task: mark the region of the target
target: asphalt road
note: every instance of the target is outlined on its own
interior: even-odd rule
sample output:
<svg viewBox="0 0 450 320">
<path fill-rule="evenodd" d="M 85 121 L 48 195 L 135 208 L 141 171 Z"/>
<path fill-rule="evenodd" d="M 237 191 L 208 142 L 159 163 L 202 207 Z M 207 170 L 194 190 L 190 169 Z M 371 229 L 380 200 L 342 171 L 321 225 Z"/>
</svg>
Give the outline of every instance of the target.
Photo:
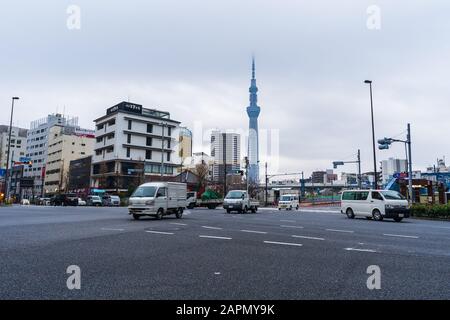
<svg viewBox="0 0 450 320">
<path fill-rule="evenodd" d="M 350 220 L 338 213 L 336 208 L 304 209 L 300 211 L 283 211 L 262 209 L 256 214 L 227 214 L 221 209 L 211 210 L 203 209 L 187 210 L 181 220 L 170 215 L 159 221 L 149 217 L 134 222 L 128 215 L 126 208 L 54 207 L 0 207 L 0 299 L 276 299 L 450 299 L 450 223 L 444 222 L 408 219 L 401 223 L 386 221 L 378 222 L 361 219 Z M 81 268 L 81 290 L 69 290 L 65 284 L 69 275 L 65 271 L 72 264 Z M 368 277 L 367 268 L 372 265 L 379 266 L 381 273 L 381 289 L 369 290 L 366 285 Z"/>
</svg>

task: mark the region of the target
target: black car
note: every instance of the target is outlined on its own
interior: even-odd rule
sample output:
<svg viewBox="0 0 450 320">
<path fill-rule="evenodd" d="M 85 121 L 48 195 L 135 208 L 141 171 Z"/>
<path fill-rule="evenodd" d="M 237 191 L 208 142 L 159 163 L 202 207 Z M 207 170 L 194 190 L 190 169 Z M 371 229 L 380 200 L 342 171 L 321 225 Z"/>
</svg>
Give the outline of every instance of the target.
<svg viewBox="0 0 450 320">
<path fill-rule="evenodd" d="M 78 204 L 78 196 L 75 194 L 58 194 L 54 196 L 50 199 L 50 204 L 54 206 L 77 206 Z"/>
</svg>

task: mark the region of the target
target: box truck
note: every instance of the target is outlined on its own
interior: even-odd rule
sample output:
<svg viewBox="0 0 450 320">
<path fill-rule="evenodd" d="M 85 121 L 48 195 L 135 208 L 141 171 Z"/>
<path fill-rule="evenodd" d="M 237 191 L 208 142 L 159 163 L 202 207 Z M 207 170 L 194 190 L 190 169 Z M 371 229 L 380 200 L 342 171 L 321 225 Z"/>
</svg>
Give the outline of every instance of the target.
<svg viewBox="0 0 450 320">
<path fill-rule="evenodd" d="M 128 210 L 130 215 L 137 220 L 142 216 L 153 216 L 159 219 L 166 215 L 175 214 L 177 218 L 181 218 L 184 210 L 186 207 L 186 198 L 187 188 L 185 183 L 165 182 L 151 182 L 140 185 L 134 192 L 129 199 L 129 203 Z"/>
</svg>

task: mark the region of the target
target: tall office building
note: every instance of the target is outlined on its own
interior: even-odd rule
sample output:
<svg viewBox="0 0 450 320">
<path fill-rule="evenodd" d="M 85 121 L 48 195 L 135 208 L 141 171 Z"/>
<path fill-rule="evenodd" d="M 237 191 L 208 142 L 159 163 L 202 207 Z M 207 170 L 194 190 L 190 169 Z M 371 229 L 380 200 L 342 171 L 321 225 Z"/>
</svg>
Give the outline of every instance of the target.
<svg viewBox="0 0 450 320">
<path fill-rule="evenodd" d="M 259 183 L 259 148 L 258 125 L 258 117 L 260 113 L 260 108 L 257 104 L 257 95 L 258 89 L 256 85 L 255 72 L 255 61 L 253 57 L 252 64 L 252 74 L 251 85 L 249 89 L 250 95 L 250 104 L 247 108 L 247 112 L 249 119 L 248 153 L 249 166 L 248 171 L 248 178 L 250 183 Z"/>
<path fill-rule="evenodd" d="M 193 157 L 192 156 L 192 142 L 193 144 L 192 137 L 192 131 L 190 130 L 186 127 L 180 127 L 179 134 L 179 156 L 182 162 L 187 158 Z"/>
<path fill-rule="evenodd" d="M 12 168 L 11 162 L 18 162 L 20 158 L 25 156 L 26 152 L 26 145 L 27 129 L 18 128 L 13 126 L 11 130 L 11 140 L 10 149 L 11 153 L 10 160 L 10 164 L 9 168 Z M 6 164 L 8 151 L 9 131 L 9 126 L 4 125 L 0 125 L 0 169 L 6 168 Z"/>
<path fill-rule="evenodd" d="M 92 164 L 91 187 L 117 193 L 125 192 L 145 181 L 158 180 L 162 172 L 164 176 L 174 176 L 181 165 L 179 154 L 179 122 L 171 119 L 169 112 L 145 108 L 141 105 L 128 102 L 122 102 L 107 109 L 106 114 L 94 120 L 96 127 L 95 135 L 96 139 Z"/>
<path fill-rule="evenodd" d="M 382 183 L 384 184 L 388 183 L 391 178 L 393 178 L 393 175 L 397 173 L 408 172 L 407 165 L 407 160 L 403 159 L 400 159 L 390 158 L 387 160 L 383 160 L 381 164 L 382 166 L 382 171 L 381 169 L 382 177 Z"/>
<path fill-rule="evenodd" d="M 70 162 L 93 154 L 93 150 L 95 141 L 95 133 L 93 130 L 81 129 L 77 127 L 55 125 L 49 129 L 49 133 L 46 166 L 45 174 L 44 191 L 45 196 L 49 196 L 60 192 L 68 190 L 69 178 L 69 170 Z"/>
<path fill-rule="evenodd" d="M 236 174 L 239 169 L 240 171 L 240 135 L 235 133 L 228 133 L 215 130 L 211 133 L 211 156 L 213 159 L 213 168 L 212 173 L 214 181 L 223 183 L 227 175 Z"/>
<path fill-rule="evenodd" d="M 27 193 L 28 197 L 33 196 L 40 197 L 44 195 L 44 182 L 46 173 L 45 172 L 45 166 L 47 162 L 48 150 L 49 134 L 50 128 L 56 125 L 63 126 L 78 127 L 78 118 L 70 117 L 66 117 L 61 114 L 51 114 L 46 117 L 32 122 L 31 122 L 27 137 L 26 157 L 31 158 L 32 163 L 32 167 L 24 169 L 24 177 L 32 178 L 34 182 L 33 190 L 27 189 Z"/>
</svg>

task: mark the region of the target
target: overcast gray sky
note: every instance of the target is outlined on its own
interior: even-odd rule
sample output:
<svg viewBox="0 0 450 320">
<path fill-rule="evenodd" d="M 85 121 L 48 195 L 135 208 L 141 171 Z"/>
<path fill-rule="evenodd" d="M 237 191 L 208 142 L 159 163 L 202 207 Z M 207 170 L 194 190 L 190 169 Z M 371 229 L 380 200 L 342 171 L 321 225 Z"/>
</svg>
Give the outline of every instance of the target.
<svg viewBox="0 0 450 320">
<path fill-rule="evenodd" d="M 79 117 L 81 126 L 93 128 L 93 119 L 104 114 L 106 108 L 124 100 L 170 111 L 173 118 L 192 128 L 200 120 L 204 128 L 245 129 L 249 124 L 245 111 L 248 101 L 251 55 L 256 54 L 260 112 L 259 124 L 261 129 L 279 130 L 279 168 L 272 168 L 281 172 L 304 170 L 308 175 L 313 170 L 330 168 L 333 160 L 351 160 L 357 149 L 361 148 L 364 171 L 372 169 L 369 91 L 363 80 L 374 80 L 374 103 L 377 138 L 401 134 L 409 121 L 412 126 L 414 169 L 423 169 L 435 163 L 437 157 L 449 156 L 450 118 L 450 93 L 447 75 L 450 68 L 450 4 L 448 0 L 422 1 L 328 0 L 305 1 L 287 0 L 132 0 L 123 1 L 83 0 L 25 1 L 2 1 L 0 8 L 0 124 L 8 124 L 11 96 L 17 95 L 21 98 L 15 111 L 14 124 L 26 128 L 31 121 L 57 111 Z M 67 29 L 68 5 L 77 5 L 81 10 L 81 29 Z M 377 5 L 381 11 L 381 29 L 369 29 L 367 7 Z M 404 157 L 404 146 L 398 145 L 387 151 L 378 151 L 378 160 L 390 157 Z M 353 165 L 347 165 L 343 171 L 356 171 Z"/>
</svg>

